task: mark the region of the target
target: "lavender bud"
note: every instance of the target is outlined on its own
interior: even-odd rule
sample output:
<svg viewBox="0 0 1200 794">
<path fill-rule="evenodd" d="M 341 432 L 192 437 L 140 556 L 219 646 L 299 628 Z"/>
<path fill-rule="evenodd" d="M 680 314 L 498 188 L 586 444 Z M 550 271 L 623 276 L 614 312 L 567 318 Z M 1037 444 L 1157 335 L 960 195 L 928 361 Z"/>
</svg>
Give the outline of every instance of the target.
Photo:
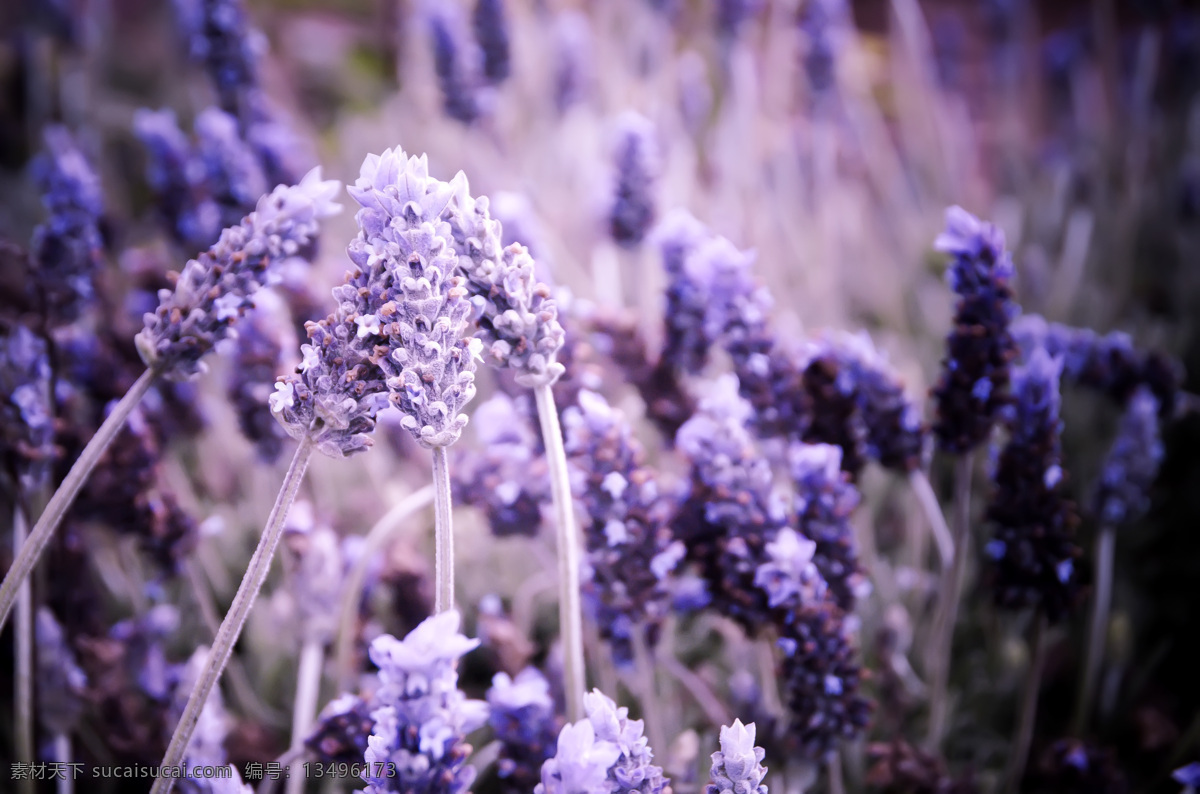
<svg viewBox="0 0 1200 794">
<path fill-rule="evenodd" d="M 766 560 L 757 566 L 753 583 L 767 594 L 769 607 L 774 608 L 791 602 L 806 603 L 821 600 L 824 596 L 828 586 L 813 560 L 818 545 L 789 527 L 778 530 L 774 540 L 764 545 Z"/>
<path fill-rule="evenodd" d="M 565 725 L 559 733 L 555 755 L 544 762 L 541 771 L 541 781 L 534 790 L 534 794 L 608 794 L 613 790 L 609 781 L 608 771 L 621 755 L 621 750 L 614 742 L 597 739 L 595 729 L 590 721 L 582 720 L 577 723 Z"/>
<path fill-rule="evenodd" d="M 472 23 L 475 36 L 483 55 L 483 74 L 490 83 L 497 84 L 503 82 L 510 75 L 510 48 L 507 15 L 504 0 L 477 0 L 473 14 Z"/>
<path fill-rule="evenodd" d="M 731 726 L 722 726 L 720 730 L 720 751 L 712 754 L 712 764 L 710 774 L 710 783 L 706 788 L 706 794 L 768 794 L 768 789 L 762 782 L 767 770 L 761 763 L 765 757 L 765 749 L 755 746 L 756 724 L 743 725 L 740 720 L 735 720 Z"/>
<path fill-rule="evenodd" d="M 609 229 L 614 240 L 622 247 L 633 248 L 641 244 L 654 220 L 656 210 L 654 192 L 660 166 L 654 126 L 648 119 L 636 113 L 626 112 L 617 120 L 616 141 L 614 158 L 615 176 L 614 198 L 609 215 Z"/>
<path fill-rule="evenodd" d="M 580 392 L 578 405 L 567 408 L 563 417 L 566 450 L 572 469 L 572 489 L 585 513 L 584 531 L 587 563 L 592 575 L 584 588 L 597 603 L 593 604 L 602 637 L 611 642 L 618 664 L 631 664 L 633 656 L 633 631 L 643 631 L 652 644 L 661 620 L 666 616 L 669 592 L 664 581 L 684 552 L 683 544 L 674 540 L 662 509 L 665 505 L 653 473 L 642 465 L 643 452 L 620 413 L 613 410 L 600 395 L 587 391 Z"/>
<path fill-rule="evenodd" d="M 659 246 L 664 269 L 668 279 L 664 317 L 666 330 L 661 359 L 678 372 L 699 375 L 707 363 L 712 340 L 706 320 L 710 301 L 706 260 L 693 256 L 699 247 L 710 238 L 707 228 L 684 209 L 674 209 L 666 216 L 655 231 L 654 236 Z"/>
<path fill-rule="evenodd" d="M 204 170 L 196 161 L 189 141 L 178 125 L 174 112 L 168 109 L 157 111 L 139 109 L 134 116 L 134 132 L 147 150 L 147 180 L 154 196 L 156 211 L 163 217 L 176 241 L 191 248 L 207 246 L 217 237 L 222 226 L 222 211 L 213 200 L 205 195 Z"/>
<path fill-rule="evenodd" d="M 1106 458 L 1093 497 L 1093 512 L 1105 525 L 1114 526 L 1128 523 L 1141 517 L 1149 508 L 1149 491 L 1156 477 L 1164 455 L 1164 450 L 1160 435 L 1158 402 L 1147 387 L 1143 386 L 1135 391 L 1122 417 L 1117 436 Z"/>
<path fill-rule="evenodd" d="M 49 476 L 54 456 L 54 427 L 50 401 L 51 370 L 44 342 L 22 324 L 11 327 L 0 341 L 0 438 L 3 442 L 3 462 L 6 471 L 16 473 L 24 488 L 35 488 Z"/>
<path fill-rule="evenodd" d="M 1005 249 L 1003 233 L 994 225 L 981 221 L 956 205 L 946 210 L 946 230 L 935 240 L 935 248 L 954 256 L 946 277 L 952 289 L 959 295 L 953 329 L 947 339 L 947 351 L 941 376 L 932 393 L 938 406 L 934 432 L 940 446 L 950 453 L 961 454 L 973 449 L 987 438 L 1007 399 L 1005 393 L 1009 378 L 1009 365 L 1017 350 L 1008 325 L 1018 312 L 1009 283 L 1013 274 L 1011 258 Z"/>
<path fill-rule="evenodd" d="M 514 679 L 503 673 L 497 673 L 487 694 L 490 711 L 489 722 L 501 747 L 497 768 L 501 791 L 507 794 L 526 794 L 536 788 L 543 764 L 554 752 L 558 727 L 549 685 L 545 678 L 536 668 L 526 667 Z"/>
<path fill-rule="evenodd" d="M 594 70 L 593 39 L 588 18 L 581 12 L 574 10 L 566 10 L 558 13 L 553 24 L 554 53 L 553 98 L 558 113 L 563 114 L 574 105 L 584 102 L 590 93 L 595 79 Z"/>
<path fill-rule="evenodd" d="M 464 45 L 463 23 L 456 7 L 442 4 L 429 5 L 428 22 L 433 48 L 435 70 L 443 99 L 443 107 L 446 114 L 457 121 L 469 125 L 480 116 L 480 107 L 476 89 L 476 64 L 470 61 L 475 52 Z"/>
<path fill-rule="evenodd" d="M 260 196 L 267 192 L 268 185 L 255 151 L 243 140 L 235 117 L 215 107 L 210 107 L 201 112 L 195 121 L 194 127 L 197 140 L 197 166 L 202 169 L 205 184 L 209 194 L 221 209 L 220 227 L 234 226 L 252 208 Z"/>
<path fill-rule="evenodd" d="M 239 326 L 227 392 L 229 401 L 234 408 L 241 432 L 254 446 L 259 460 L 268 464 L 276 461 L 281 453 L 286 434 L 272 414 L 269 402 L 275 380 L 281 369 L 285 344 L 279 329 L 284 329 L 290 335 L 283 308 L 279 300 L 270 292 L 264 292 L 257 299 L 258 303 Z"/>
<path fill-rule="evenodd" d="M 244 93 L 255 88 L 258 82 L 257 65 L 266 45 L 265 38 L 250 25 L 242 0 L 173 0 L 179 29 L 186 42 L 190 58 L 203 65 L 218 94 L 222 108 L 235 113 L 239 111 L 240 100 Z"/>
<path fill-rule="evenodd" d="M 318 221 L 341 211 L 333 199 L 340 186 L 336 181 L 321 181 L 319 168 L 312 171 L 295 187 L 280 186 L 259 201 L 256 209 L 237 226 L 226 229 L 210 249 L 185 265 L 172 292 L 165 290 L 159 292 L 160 304 L 155 313 L 145 315 L 146 327 L 135 337 L 138 350 L 146 364 L 171 378 L 186 379 L 202 371 L 200 359 L 229 334 L 231 324 L 250 307 L 250 296 L 267 281 L 271 264 L 292 255 L 315 236 Z"/>
<path fill-rule="evenodd" d="M 63 630 L 49 608 L 41 607 L 37 613 L 35 630 L 37 654 L 37 682 L 39 717 L 45 728 L 55 735 L 68 735 L 73 731 L 84 711 L 84 699 L 87 678 L 76 662 L 74 653 Z"/>
<path fill-rule="evenodd" d="M 859 493 L 841 468 L 841 449 L 831 445 L 796 444 L 791 447 L 789 457 L 796 488 L 794 507 L 801 533 L 815 543 L 814 562 L 822 577 L 828 583 L 834 601 L 846 612 L 852 611 L 857 599 L 869 591 L 869 583 L 859 563 L 857 545 L 849 518 L 859 503 Z"/>
<path fill-rule="evenodd" d="M 1040 348 L 1031 355 L 1028 364 L 1014 372 L 1014 411 L 1008 423 L 1010 438 L 1000 454 L 995 473 L 995 490 L 985 515 L 995 530 L 993 539 L 984 547 L 991 564 L 990 578 L 997 605 L 1008 609 L 1039 608 L 1054 622 L 1069 614 L 1079 597 L 1080 585 L 1076 561 L 1081 553 L 1075 541 L 1076 518 L 1072 502 L 1062 493 L 1066 478 L 1061 459 L 1059 404 L 1059 379 L 1063 362 Z"/>
<path fill-rule="evenodd" d="M 374 731 L 375 722 L 371 715 L 374 705 L 355 695 L 345 694 L 328 703 L 318 716 L 315 727 L 304 745 L 320 759 L 327 762 L 363 763 L 368 743 L 368 738 Z"/>
<path fill-rule="evenodd" d="M 629 720 L 627 708 L 616 706 L 615 702 L 596 689 L 584 696 L 584 705 L 588 720 L 594 728 L 597 741 L 613 743 L 618 749 L 620 754 L 607 772 L 612 794 L 670 794 L 669 781 L 663 777 L 661 768 L 652 764 L 653 753 L 643 732 L 643 720 Z"/>
<path fill-rule="evenodd" d="M 489 713 L 485 702 L 468 700 L 457 687 L 457 661 L 479 643 L 458 633 L 461 616 L 453 610 L 426 619 L 402 641 L 386 634 L 373 641 L 370 651 L 372 661 L 380 668 L 380 687 L 376 695 L 379 706 L 372 714 L 376 724 L 365 751 L 367 794 L 420 791 L 454 794 L 468 790 L 474 778 L 474 769 L 464 764 L 471 748 L 462 739 L 485 722 Z"/>
<path fill-rule="evenodd" d="M 94 293 L 93 279 L 103 264 L 103 245 L 99 225 L 103 210 L 101 186 L 98 177 L 67 129 L 59 126 L 50 126 L 45 133 L 46 152 L 35 161 L 33 170 L 48 216 L 45 223 L 35 229 L 30 246 L 31 256 L 35 267 L 34 282 L 45 311 L 57 323 L 69 322 L 77 318 Z"/>
</svg>

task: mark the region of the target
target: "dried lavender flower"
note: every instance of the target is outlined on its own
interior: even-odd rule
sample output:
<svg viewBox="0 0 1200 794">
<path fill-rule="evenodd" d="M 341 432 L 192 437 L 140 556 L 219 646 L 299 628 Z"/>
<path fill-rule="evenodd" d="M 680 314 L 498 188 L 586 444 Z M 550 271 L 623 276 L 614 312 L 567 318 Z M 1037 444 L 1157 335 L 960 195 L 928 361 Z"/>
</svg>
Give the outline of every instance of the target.
<svg viewBox="0 0 1200 794">
<path fill-rule="evenodd" d="M 768 787 L 761 783 L 768 769 L 762 765 L 766 753 L 762 747 L 755 746 L 756 724 L 743 725 L 740 720 L 735 720 L 731 726 L 722 726 L 720 730 L 720 751 L 713 753 L 709 784 L 706 788 L 706 794 L 768 794 Z"/>
<path fill-rule="evenodd" d="M 371 714 L 376 723 L 365 753 L 367 793 L 426 791 L 435 794 L 454 794 L 468 790 L 474 776 L 474 769 L 464 764 L 471 748 L 462 739 L 486 722 L 488 710 L 485 702 L 468 700 L 457 687 L 457 661 L 479 643 L 459 634 L 460 616 L 450 609 L 424 621 L 402 641 L 385 634 L 371 644 L 370 657 L 380 670 L 380 687 L 376 694 L 379 707 Z"/>
<path fill-rule="evenodd" d="M 1028 363 L 1014 372 L 1014 407 L 1007 423 L 1010 437 L 999 456 L 994 477 L 995 489 L 985 515 L 994 529 L 994 538 L 984 546 L 990 561 L 990 580 L 997 605 L 1007 609 L 1040 608 L 1052 622 L 1067 616 L 1079 598 L 1080 586 L 1076 560 L 1082 553 L 1075 543 L 1076 518 L 1072 502 L 1064 495 L 1065 473 L 1062 465 L 1059 381 L 1063 362 L 1041 349 L 1033 351 Z"/>
<path fill-rule="evenodd" d="M 45 130 L 46 152 L 35 160 L 33 170 L 48 216 L 45 223 L 35 229 L 29 248 L 35 270 L 33 281 L 46 315 L 56 324 L 69 322 L 77 318 L 94 294 L 93 279 L 103 265 L 103 244 L 99 224 L 103 209 L 103 198 L 99 178 L 66 127 L 52 126 Z"/>
<path fill-rule="evenodd" d="M 841 470 L 841 448 L 831 445 L 794 444 L 789 451 L 791 471 L 796 487 L 794 506 L 800 532 L 816 544 L 813 560 L 823 579 L 828 583 L 833 600 L 846 612 L 852 612 L 857 599 L 869 591 L 869 583 L 859 563 L 857 544 L 849 518 L 860 501 L 858 490 Z"/>
<path fill-rule="evenodd" d="M 476 40 L 482 53 L 483 65 L 482 71 L 485 78 L 495 85 L 507 79 L 510 73 L 510 49 L 507 14 L 504 0 L 476 0 L 472 20 L 472 25 Z"/>
<path fill-rule="evenodd" d="M 251 306 L 250 296 L 269 279 L 271 264 L 294 254 L 315 236 L 318 221 L 337 213 L 342 208 L 332 200 L 341 186 L 335 181 L 321 181 L 319 167 L 308 173 L 296 187 L 280 186 L 259 201 L 255 210 L 245 217 L 240 225 L 223 230 L 220 239 L 207 251 L 185 265 L 176 282 L 174 291 L 161 290 L 158 310 L 145 316 L 146 327 L 135 337 L 139 353 L 149 367 L 172 378 L 185 379 L 202 371 L 201 358 L 230 333 L 230 325 Z"/>
<path fill-rule="evenodd" d="M 1149 507 L 1149 493 L 1164 457 L 1164 450 L 1160 435 L 1158 402 L 1147 386 L 1141 386 L 1133 394 L 1122 417 L 1117 436 L 1105 460 L 1093 497 L 1093 513 L 1105 524 L 1115 526 L 1128 523 L 1141 517 Z"/>
<path fill-rule="evenodd" d="M 1011 258 L 1005 249 L 1003 233 L 998 227 L 980 220 L 958 206 L 946 210 L 946 229 L 935 241 L 934 248 L 953 256 L 946 280 L 959 297 L 955 313 L 954 327 L 947 339 L 947 351 L 941 376 L 932 392 L 938 408 L 933 430 L 940 447 L 950 453 L 961 454 L 972 450 L 988 437 L 1006 400 L 1010 363 L 1016 353 L 1015 343 L 1009 331 L 1009 325 L 1018 312 L 1009 283 L 1013 275 Z"/>
<path fill-rule="evenodd" d="M 572 490 L 583 507 L 586 569 L 591 573 L 584 586 L 585 597 L 590 595 L 602 638 L 610 642 L 619 665 L 633 662 L 634 631 L 641 631 L 649 646 L 655 642 L 659 625 L 667 613 L 669 592 L 665 581 L 686 552 L 682 543 L 675 540 L 667 524 L 667 500 L 663 499 L 653 472 L 642 464 L 643 452 L 623 417 L 595 392 L 581 391 L 577 405 L 564 410 L 563 422 L 567 455 L 572 466 Z"/>
<path fill-rule="evenodd" d="M 654 220 L 656 212 L 655 185 L 658 178 L 659 158 L 654 125 L 646 118 L 634 112 L 627 112 L 616 121 L 616 143 L 614 157 L 615 179 L 614 196 L 609 215 L 609 230 L 613 239 L 622 247 L 632 248 L 641 244 Z"/>
<path fill-rule="evenodd" d="M 497 769 L 501 791 L 507 794 L 527 794 L 536 788 L 544 762 L 554 753 L 558 728 L 549 683 L 535 667 L 526 667 L 514 679 L 502 672 L 496 674 L 487 695 L 490 711 L 489 722 L 501 746 Z"/>
<path fill-rule="evenodd" d="M 48 608 L 40 607 L 37 613 L 35 629 L 37 655 L 37 682 L 39 717 L 42 724 L 54 735 L 69 735 L 82 716 L 85 706 L 84 700 L 87 678 L 76 662 L 75 655 L 69 644 L 62 627 Z"/>
</svg>

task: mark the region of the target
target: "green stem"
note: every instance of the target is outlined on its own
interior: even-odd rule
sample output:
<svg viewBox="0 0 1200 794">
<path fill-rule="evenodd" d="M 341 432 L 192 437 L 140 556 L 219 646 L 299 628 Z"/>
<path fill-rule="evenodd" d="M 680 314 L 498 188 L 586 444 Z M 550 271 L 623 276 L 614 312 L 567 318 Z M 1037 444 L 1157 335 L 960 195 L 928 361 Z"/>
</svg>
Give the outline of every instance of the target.
<svg viewBox="0 0 1200 794">
<path fill-rule="evenodd" d="M 266 579 L 282 533 L 287 513 L 296 496 L 314 448 L 312 438 L 307 435 L 300 443 L 290 465 L 262 535 L 229 611 L 221 625 L 207 659 L 206 668 L 199 677 L 172 737 L 161 766 L 165 768 L 178 767 L 183 763 L 187 748 L 203 708 L 229 660 L 236 642 L 247 620 L 251 608 Z M 152 794 L 167 794 L 175 782 L 169 778 L 157 778 L 152 789 Z"/>
<path fill-rule="evenodd" d="M 953 638 L 969 547 L 970 533 L 970 507 L 973 454 L 967 451 L 956 461 L 955 476 L 955 505 L 953 531 L 953 563 L 943 576 L 935 612 L 929 668 L 929 675 L 931 691 L 930 702 L 929 747 L 936 750 L 941 745 L 948 714 L 948 685 Z"/>
<path fill-rule="evenodd" d="M 386 512 L 366 534 L 362 552 L 356 560 L 348 578 L 341 602 L 335 654 L 338 686 L 341 691 L 351 689 L 354 672 L 352 658 L 358 622 L 357 618 L 360 600 L 370 565 L 396 530 L 401 527 L 406 519 L 418 511 L 423 509 L 433 501 L 434 489 L 432 485 L 423 488 L 406 497 Z"/>
<path fill-rule="evenodd" d="M 559 568 L 560 608 L 560 628 L 563 646 L 563 672 L 567 722 L 576 722 L 583 718 L 583 697 L 585 690 L 581 593 L 580 588 L 580 544 L 571 495 L 565 449 L 551 386 L 545 385 L 534 389 L 551 482 L 556 521 Z"/>
<path fill-rule="evenodd" d="M 27 580 L 43 552 L 80 490 L 108 447 L 123 427 L 128 417 L 140 402 L 154 381 L 157 372 L 148 368 L 137 380 L 104 421 L 87 445 L 43 511 L 27 541 L 15 558 L 0 587 L 0 629 L 6 623 L 16 601 L 21 584 Z"/>
<path fill-rule="evenodd" d="M 1095 594 L 1086 655 L 1085 672 L 1073 724 L 1075 736 L 1082 736 L 1091 712 L 1092 701 L 1102 665 L 1111 605 L 1115 544 L 1115 527 L 1104 526 L 1100 533 L 1096 559 Z"/>
<path fill-rule="evenodd" d="M 33 653 L 34 638 L 32 590 L 30 582 L 26 579 L 18 587 L 15 626 L 15 677 L 14 704 L 16 761 L 31 765 L 34 760 L 33 669 L 34 660 Z M 27 524 L 23 510 L 19 506 L 14 510 L 13 539 L 14 554 L 19 556 L 27 545 Z M 23 778 L 19 789 L 25 794 L 32 794 L 36 789 L 36 783 L 30 778 Z"/>
<path fill-rule="evenodd" d="M 1048 629 L 1046 617 L 1038 613 L 1035 617 L 1035 625 L 1031 660 L 1022 694 L 1017 724 L 1005 773 L 1005 782 L 1004 791 L 1008 794 L 1017 794 L 1024 773 L 1035 725 L 1039 693 L 1046 652 L 1046 636 Z"/>
<path fill-rule="evenodd" d="M 297 689 L 294 706 L 292 729 L 291 750 L 296 753 L 302 754 L 304 750 L 304 742 L 310 732 L 319 698 L 321 675 L 324 659 L 324 647 L 320 639 L 310 639 L 305 641 L 301 651 L 297 676 Z M 287 789 L 288 794 L 303 794 L 306 782 L 305 776 L 301 773 L 291 775 L 288 779 Z"/>
<path fill-rule="evenodd" d="M 447 452 L 444 447 L 434 447 L 433 452 L 433 477 L 435 504 L 435 570 L 436 580 L 435 603 L 435 613 L 440 613 L 454 609 L 454 543 L 452 517 L 451 490 Z"/>
</svg>

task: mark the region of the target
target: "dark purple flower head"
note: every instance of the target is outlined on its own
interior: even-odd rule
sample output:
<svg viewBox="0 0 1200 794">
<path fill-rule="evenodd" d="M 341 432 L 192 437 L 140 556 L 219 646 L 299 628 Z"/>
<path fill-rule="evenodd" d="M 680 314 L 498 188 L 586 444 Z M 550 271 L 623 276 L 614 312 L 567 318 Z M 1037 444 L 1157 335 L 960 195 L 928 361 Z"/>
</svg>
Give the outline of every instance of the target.
<svg viewBox="0 0 1200 794">
<path fill-rule="evenodd" d="M 191 59 L 203 65 L 219 97 L 221 107 L 229 112 L 239 114 L 244 94 L 258 86 L 258 62 L 266 48 L 266 38 L 251 25 L 242 0 L 174 0 L 179 30 L 185 41 Z"/>
<path fill-rule="evenodd" d="M 643 452 L 620 412 L 614 411 L 600 395 L 582 390 L 577 405 L 564 410 L 563 420 L 566 449 L 572 468 L 572 488 L 585 513 L 586 566 L 591 576 L 584 586 L 603 637 L 611 642 L 618 664 L 633 662 L 633 631 L 642 631 L 651 644 L 656 638 L 657 630 L 668 609 L 667 577 L 684 555 L 683 544 L 675 540 L 667 525 L 666 502 L 652 471 L 642 465 Z"/>
<path fill-rule="evenodd" d="M 5 329 L 7 333 L 0 340 L 0 439 L 3 443 L 3 462 L 7 470 L 16 475 L 24 488 L 36 488 L 50 473 L 54 455 L 54 427 L 50 399 L 51 370 L 44 342 L 24 325 L 16 325 Z"/>
<path fill-rule="evenodd" d="M 432 41 L 435 71 L 442 94 L 444 111 L 450 117 L 464 124 L 471 124 L 479 117 L 481 110 L 478 92 L 478 65 L 475 57 L 478 53 L 466 41 L 465 23 L 457 7 L 449 4 L 430 4 L 427 22 Z"/>
<path fill-rule="evenodd" d="M 609 214 L 609 229 L 612 237 L 621 247 L 632 248 L 640 245 L 654 221 L 656 213 L 655 189 L 660 165 L 654 125 L 646 118 L 636 113 L 627 112 L 618 119 L 614 157 L 615 179 L 614 197 Z"/>
<path fill-rule="evenodd" d="M 1075 542 L 1076 518 L 1072 502 L 1064 495 L 1065 473 L 1062 466 L 1059 380 L 1063 362 L 1040 348 L 1031 355 L 1028 363 L 1014 372 L 1014 404 L 1008 421 L 1009 439 L 1000 454 L 994 477 L 995 488 L 985 516 L 994 529 L 993 539 L 986 544 L 985 553 L 990 559 L 990 579 L 996 604 L 1007 609 L 1039 608 L 1054 622 L 1068 614 L 1078 600 L 1080 585 L 1076 562 L 1081 552 Z"/>
<path fill-rule="evenodd" d="M 154 196 L 155 209 L 167 224 L 173 239 L 191 249 L 207 247 L 217 237 L 222 227 L 222 209 L 207 193 L 206 171 L 197 160 L 188 138 L 178 125 L 174 112 L 168 109 L 157 110 L 139 109 L 134 116 L 134 131 L 147 150 L 147 180 Z"/>
<path fill-rule="evenodd" d="M 946 229 L 935 241 L 936 249 L 952 254 L 953 260 L 947 273 L 947 280 L 958 296 L 953 329 L 947 339 L 947 351 L 941 376 L 933 391 L 937 407 L 937 418 L 933 429 L 940 447 L 950 453 L 961 454 L 974 449 L 988 437 L 1006 400 L 1010 363 L 1016 353 L 1015 343 L 1009 331 L 1009 324 L 1018 312 L 1009 283 L 1013 273 L 1011 260 L 1004 246 L 1003 234 L 997 227 L 976 218 L 955 205 L 946 211 Z"/>
<path fill-rule="evenodd" d="M 666 216 L 653 233 L 659 246 L 664 269 L 667 275 L 666 304 L 664 312 L 665 334 L 661 360 L 678 372 L 699 375 L 707 363 L 713 340 L 707 320 L 710 292 L 707 259 L 696 255 L 697 251 L 711 237 L 706 227 L 685 210 L 675 209 Z"/>
<path fill-rule="evenodd" d="M 836 86 L 836 63 L 841 50 L 845 45 L 846 29 L 851 23 L 849 17 L 850 13 L 845 0 L 810 0 L 804 4 L 799 23 L 806 40 L 802 60 L 811 89 L 815 95 L 820 96 L 831 92 Z"/>
<path fill-rule="evenodd" d="M 766 755 L 764 748 L 755 746 L 756 725 L 752 722 L 746 726 L 738 719 L 730 726 L 722 726 L 720 730 L 720 750 L 711 756 L 710 784 L 706 788 L 706 794 L 768 794 L 767 786 L 761 784 L 768 769 L 761 764 Z"/>
<path fill-rule="evenodd" d="M 505 794 L 528 794 L 538 785 L 543 763 L 554 754 L 559 727 L 555 714 L 549 684 L 543 675 L 534 667 L 527 667 L 514 678 L 504 673 L 497 673 L 487 694 L 490 711 L 489 722 L 501 747 L 497 768 L 501 791 Z"/>
<path fill-rule="evenodd" d="M 39 718 L 44 728 L 54 735 L 69 735 L 74 729 L 84 713 L 87 678 L 76 662 L 75 655 L 62 628 L 49 608 L 41 607 L 37 612 L 35 630 L 37 654 L 37 682 Z"/>
<path fill-rule="evenodd" d="M 304 744 L 319 760 L 327 762 L 363 763 L 368 743 L 368 738 L 374 731 L 375 722 L 371 715 L 374 705 L 354 694 L 344 694 L 329 703 L 318 715 L 315 726 Z"/>
<path fill-rule="evenodd" d="M 46 152 L 35 160 L 33 171 L 47 215 L 46 221 L 34 231 L 30 247 L 30 252 L 34 269 L 33 282 L 44 311 L 56 325 L 76 319 L 94 295 L 93 279 L 103 264 L 103 244 L 99 224 L 103 210 L 101 186 L 98 177 L 67 129 L 59 126 L 50 126 L 45 133 Z"/>
<path fill-rule="evenodd" d="M 216 202 L 221 211 L 220 228 L 233 226 L 254 207 L 255 202 L 268 190 L 269 186 L 255 151 L 241 136 L 237 119 L 232 115 L 215 107 L 208 107 L 197 116 L 194 126 L 197 142 L 195 168 L 202 173 L 207 194 Z"/>
<path fill-rule="evenodd" d="M 224 230 L 219 240 L 208 250 L 186 264 L 176 280 L 174 291 L 161 290 L 158 310 L 145 316 L 146 328 L 136 336 L 138 351 L 147 365 L 172 378 L 184 379 L 194 376 L 204 369 L 200 358 L 212 350 L 216 343 L 229 335 L 231 326 L 252 304 L 250 296 L 269 279 L 271 265 L 294 254 L 314 238 L 320 220 L 341 211 L 333 199 L 340 186 L 336 181 L 321 181 L 319 169 L 314 169 L 295 187 L 280 186 L 259 200 L 257 208 L 238 225 Z"/>
<path fill-rule="evenodd" d="M 858 491 L 841 468 L 841 449 L 832 445 L 794 444 L 789 451 L 790 465 L 796 488 L 794 507 L 800 532 L 816 544 L 813 560 L 823 579 L 828 583 L 833 599 L 846 612 L 852 611 L 858 598 L 869 590 L 869 584 L 859 563 L 857 544 L 850 518 L 860 499 Z"/>
<path fill-rule="evenodd" d="M 483 58 L 483 75 L 490 82 L 495 84 L 505 81 L 510 73 L 510 47 L 507 14 L 504 0 L 476 0 L 472 21 L 473 30 Z"/>
<path fill-rule="evenodd" d="M 1149 491 L 1155 480 L 1164 455 L 1164 448 L 1161 440 L 1158 402 L 1147 387 L 1141 386 L 1132 396 L 1122 417 L 1116 438 L 1105 460 L 1093 497 L 1093 514 L 1105 524 L 1111 526 L 1126 524 L 1140 518 L 1149 508 Z"/>
<path fill-rule="evenodd" d="M 284 308 L 271 292 L 266 292 L 257 297 L 258 304 L 239 325 L 227 393 L 229 400 L 236 414 L 239 428 L 243 434 L 254 446 L 259 459 L 266 463 L 273 463 L 281 454 L 286 433 L 273 416 L 269 402 L 277 376 L 281 374 L 285 340 L 294 343 Z"/>
</svg>

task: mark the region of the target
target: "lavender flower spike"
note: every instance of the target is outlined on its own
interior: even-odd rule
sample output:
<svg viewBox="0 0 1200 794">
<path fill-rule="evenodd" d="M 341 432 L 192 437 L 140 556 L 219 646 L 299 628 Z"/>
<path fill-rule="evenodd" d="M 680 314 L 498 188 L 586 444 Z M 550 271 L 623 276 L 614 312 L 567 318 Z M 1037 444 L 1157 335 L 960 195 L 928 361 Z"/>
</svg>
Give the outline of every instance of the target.
<svg viewBox="0 0 1200 794">
<path fill-rule="evenodd" d="M 338 213 L 341 208 L 334 200 L 341 183 L 321 180 L 319 167 L 309 172 L 297 186 L 281 186 L 259 200 L 256 208 L 237 226 L 225 229 L 213 247 L 185 265 L 172 292 L 161 290 L 158 310 L 145 316 L 145 327 L 135 339 L 142 360 L 154 371 L 176 379 L 185 379 L 202 372 L 201 358 L 230 333 L 230 326 L 253 304 L 248 297 L 267 282 L 271 264 L 294 254 L 316 235 L 318 221 Z"/>
<path fill-rule="evenodd" d="M 486 696 L 491 710 L 489 721 L 501 746 L 500 757 L 497 768 L 502 790 L 508 794 L 526 794 L 536 787 L 542 765 L 553 752 L 556 732 L 554 705 L 548 681 L 535 667 L 527 667 L 518 674 L 515 679 L 502 672 L 496 674 Z"/>
<path fill-rule="evenodd" d="M 634 248 L 642 242 L 654 220 L 656 212 L 654 192 L 660 166 L 658 162 L 659 156 L 654 138 L 655 128 L 649 120 L 637 113 L 627 112 L 617 120 L 617 142 L 614 159 L 615 175 L 614 199 L 609 214 L 610 233 L 616 243 L 624 248 Z"/>
<path fill-rule="evenodd" d="M 1160 437 L 1159 416 L 1159 403 L 1147 386 L 1140 386 L 1129 401 L 1115 441 L 1107 456 L 1094 496 L 1094 513 L 1107 525 L 1123 524 L 1140 518 L 1149 507 L 1149 493 L 1164 455 L 1164 448 Z"/>
<path fill-rule="evenodd" d="M 720 730 L 720 751 L 712 754 L 712 765 L 710 773 L 710 783 L 706 788 L 706 794 L 768 794 L 768 787 L 761 784 L 767 770 L 761 763 L 765 756 L 765 749 L 755 746 L 756 724 L 743 725 L 738 719 L 730 726 L 722 726 Z"/>
<path fill-rule="evenodd" d="M 534 790 L 534 794 L 608 794 L 612 790 L 608 777 L 608 771 L 622 753 L 615 743 L 597 739 L 594 728 L 588 720 L 564 726 L 559 735 L 556 755 L 543 764 L 540 783 Z"/>
</svg>

